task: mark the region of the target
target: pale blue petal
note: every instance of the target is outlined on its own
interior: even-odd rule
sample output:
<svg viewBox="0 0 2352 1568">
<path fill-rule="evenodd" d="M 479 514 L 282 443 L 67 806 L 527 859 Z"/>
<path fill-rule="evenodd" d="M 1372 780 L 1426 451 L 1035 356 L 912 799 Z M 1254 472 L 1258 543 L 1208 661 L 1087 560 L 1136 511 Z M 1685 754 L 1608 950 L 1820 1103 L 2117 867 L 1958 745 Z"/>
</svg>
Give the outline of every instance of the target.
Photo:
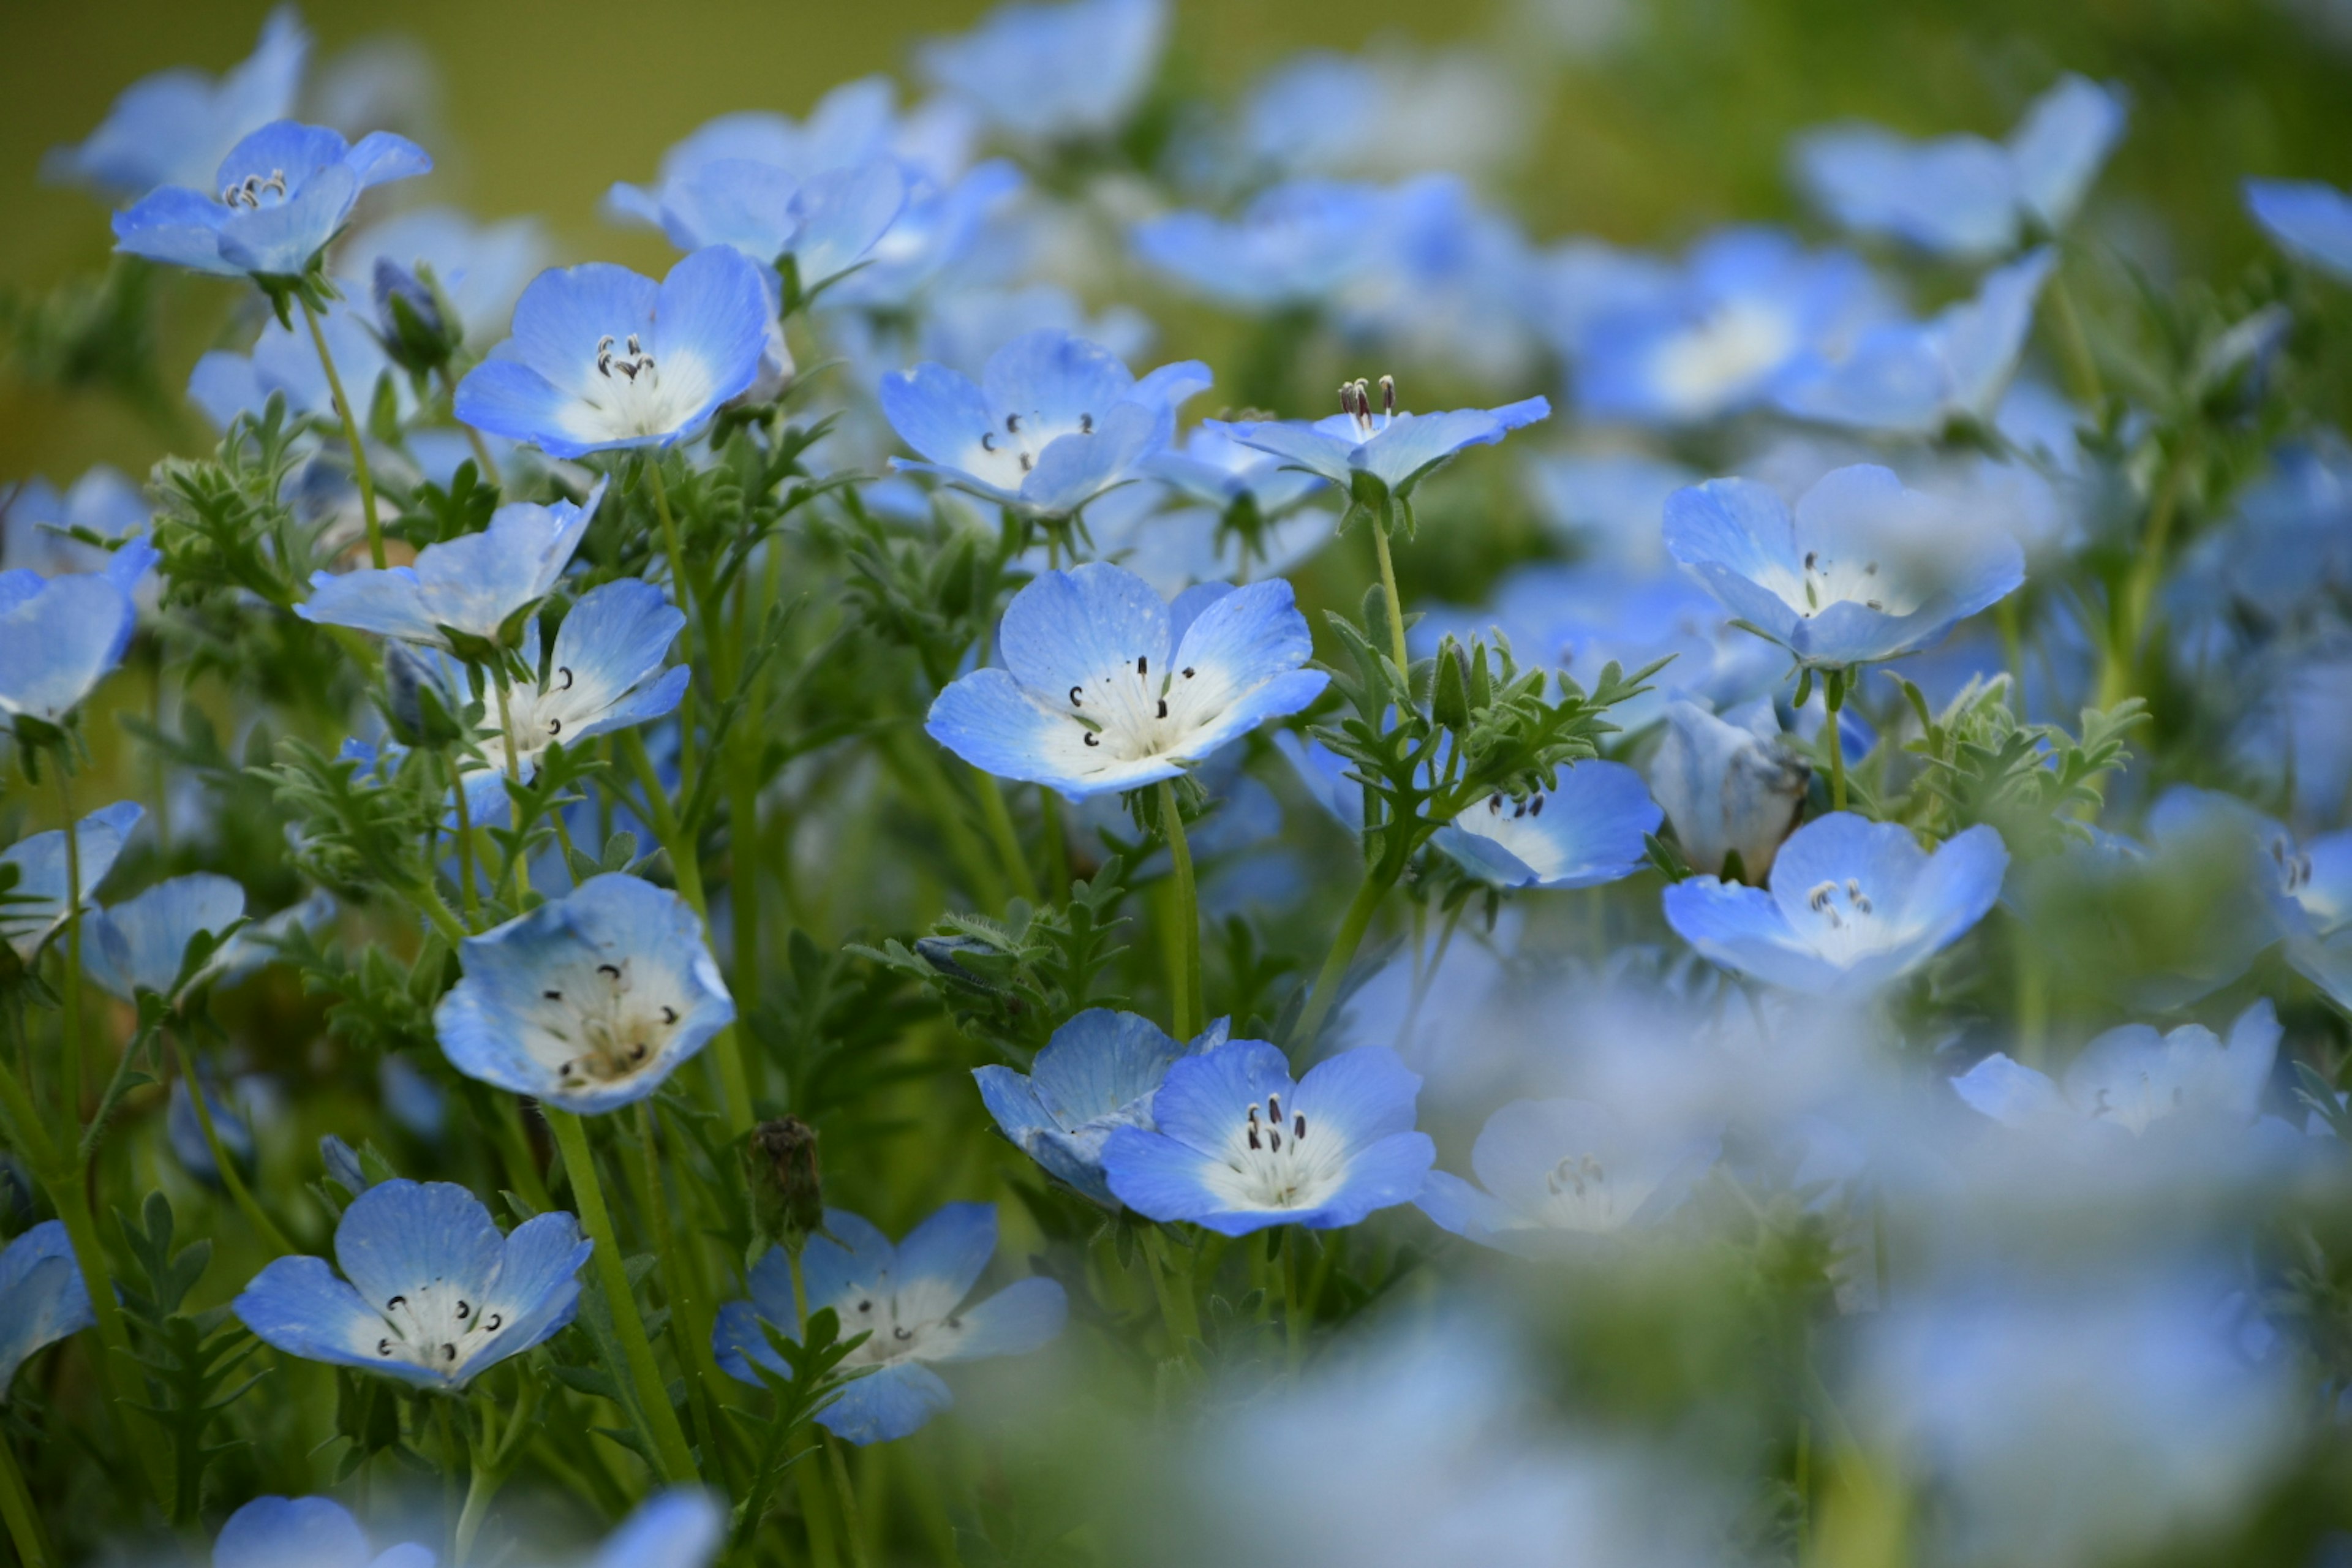
<svg viewBox="0 0 2352 1568">
<path fill-rule="evenodd" d="M 1708 876 L 1680 882 L 1664 889 L 1664 909 L 1668 924 L 1704 956 L 1723 966 L 1795 991 L 1817 994 L 1835 989 L 1843 978 L 1840 969 L 1821 958 L 1792 931 L 1769 895 L 1759 889 L 1723 884 Z"/>
<path fill-rule="evenodd" d="M 2352 195 L 2320 182 L 2248 180 L 2242 191 L 2249 212 L 2275 242 L 2297 258 L 2352 283 Z"/>
<path fill-rule="evenodd" d="M 2073 1115 L 2057 1085 L 2046 1075 L 2015 1062 L 2005 1054 L 1996 1052 L 1952 1081 L 1954 1091 L 1972 1109 L 2005 1125 L 2024 1131 Z"/>
<path fill-rule="evenodd" d="M 2064 228 L 2078 210 L 2090 185 L 2122 134 L 2127 112 L 2120 91 L 2070 73 L 2035 101 L 2009 141 L 2021 204 L 2052 231 Z"/>
<path fill-rule="evenodd" d="M 982 437 L 992 431 L 994 423 L 981 389 L 967 377 L 940 364 L 927 362 L 909 372 L 884 376 L 878 395 L 884 414 L 901 439 L 928 460 L 952 468 L 961 466 Z"/>
<path fill-rule="evenodd" d="M 214 1545 L 213 1568 L 367 1568 L 371 1555 L 364 1533 L 349 1511 L 327 1497 L 286 1498 L 268 1495 L 247 1503 L 228 1518 Z"/>
<path fill-rule="evenodd" d="M 861 1446 L 895 1440 L 912 1434 L 953 1403 L 952 1394 L 939 1375 L 919 1364 L 909 1362 L 888 1366 L 850 1383 L 838 1400 L 817 1415 L 817 1422 L 835 1436 Z"/>
<path fill-rule="evenodd" d="M 346 1208 L 335 1237 L 338 1264 L 363 1301 L 380 1312 L 394 1297 L 415 1293 L 421 1287 L 445 1288 L 465 1299 L 479 1300 L 488 1293 L 503 1259 L 505 1243 L 482 1203 L 465 1188 L 449 1183 L 418 1183 L 396 1178 L 373 1187 Z"/>
<path fill-rule="evenodd" d="M 950 1363 L 1033 1352 L 1058 1336 L 1067 1319 L 1067 1300 L 1063 1287 L 1053 1279 L 1033 1276 L 1020 1280 L 961 1312 L 942 1346 L 929 1352 L 929 1359 Z"/>
</svg>

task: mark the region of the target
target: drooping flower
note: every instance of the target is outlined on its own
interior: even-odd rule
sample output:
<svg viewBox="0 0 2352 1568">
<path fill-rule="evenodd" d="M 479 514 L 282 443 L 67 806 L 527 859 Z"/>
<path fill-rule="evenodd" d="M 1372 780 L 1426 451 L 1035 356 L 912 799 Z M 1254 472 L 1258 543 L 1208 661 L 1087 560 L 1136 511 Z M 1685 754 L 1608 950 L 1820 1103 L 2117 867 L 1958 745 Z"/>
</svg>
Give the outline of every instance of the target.
<svg viewBox="0 0 2352 1568">
<path fill-rule="evenodd" d="M 342 1279 L 319 1257 L 278 1258 L 256 1276 L 232 1305 L 237 1316 L 257 1336 L 284 1352 L 310 1360 L 378 1371 L 415 1385 L 456 1391 L 493 1364 L 536 1346 L 571 1322 L 579 1303 L 578 1271 L 592 1251 L 572 1214 L 541 1214 L 503 1237 L 482 1204 L 462 1186 L 397 1179 L 374 1185 L 354 1198 L 336 1226 L 336 1254 Z"/>
<path fill-rule="evenodd" d="M 1678 492 L 1667 502 L 1664 527 L 1667 550 L 1737 615 L 1807 665 L 1836 668 L 1887 659 L 1921 648 L 2020 586 L 2024 575 L 2022 549 L 2007 531 L 1957 528 L 1946 501 L 1906 489 L 1891 470 L 1858 464 L 1830 472 L 1800 500 L 1793 512 L 1775 491 L 1750 479 L 1718 479 Z"/>
<path fill-rule="evenodd" d="M 394 132 L 374 132 L 352 145 L 334 130 L 279 120 L 245 137 L 220 163 L 210 193 L 181 184 L 160 187 L 112 218 L 118 250 L 216 275 L 299 279 L 342 226 L 364 189 L 425 174 L 433 164 L 422 149 Z"/>
<path fill-rule="evenodd" d="M 1002 5 L 968 34 L 925 42 L 917 52 L 918 69 L 938 89 L 972 105 L 992 123 L 1015 136 L 1039 140 L 1107 134 L 1118 129 L 1147 89 L 1165 39 L 1170 11 L 1163 0 L 1072 0 L 1064 4 L 1017 3 Z"/>
<path fill-rule="evenodd" d="M 436 1032 L 450 1063 L 470 1077 L 587 1115 L 610 1110 L 646 1097 L 734 1017 L 735 1007 L 705 942 L 701 921 L 679 896 L 633 876 L 614 873 L 593 877 L 568 894 L 462 943 L 463 979 L 442 999 L 434 1015 Z"/>
<path fill-rule="evenodd" d="M 1139 381 L 1116 356 L 1066 331 L 1041 330 L 1015 339 L 991 356 L 979 384 L 935 362 L 885 378 L 879 393 L 883 410 L 901 439 L 923 456 L 923 462 L 892 459 L 900 471 L 934 473 L 955 487 L 1034 516 L 1069 516 L 1109 489 L 1141 476 L 1146 460 L 1169 445 L 1177 405 L 1211 384 L 1207 368 L 1195 361 L 1162 365 Z"/>
<path fill-rule="evenodd" d="M 1499 794 L 1473 805 L 1434 834 L 1432 842 L 1478 876 L 1505 887 L 1580 888 L 1599 886 L 1631 875 L 1643 865 L 1645 837 L 1659 826 L 1664 816 L 1635 771 L 1621 763 L 1589 759 L 1559 769 L 1558 787 L 1515 801 Z"/>
<path fill-rule="evenodd" d="M 1310 424 L 1288 422 L 1205 423 L 1240 443 L 1272 454 L 1288 464 L 1329 479 L 1358 500 L 1375 505 L 1387 495 L 1407 501 L 1422 479 L 1471 447 L 1496 444 L 1511 432 L 1550 416 L 1549 402 L 1540 395 L 1491 409 L 1460 409 L 1422 416 L 1397 412 L 1393 379 L 1383 375 L 1379 385 L 1381 408 L 1375 413 L 1368 384 L 1360 380 L 1342 389 L 1343 413 Z M 1378 482 L 1368 497 L 1365 479 Z"/>
<path fill-rule="evenodd" d="M 1116 1126 L 1151 1127 L 1151 1100 L 1171 1064 L 1222 1047 L 1227 1037 L 1227 1020 L 1218 1020 L 1189 1045 L 1177 1042 L 1148 1019 L 1134 1014 L 1090 1007 L 1057 1028 L 1025 1075 L 993 1063 L 973 1070 L 983 1101 L 1003 1134 L 1053 1176 L 1108 1207 L 1118 1206 L 1105 1180 L 1101 1161 L 1103 1143 Z"/>
<path fill-rule="evenodd" d="M 826 1232 L 807 1243 L 801 1263 L 808 1310 L 834 1310 L 843 1336 L 868 1335 L 843 1363 L 847 1370 L 877 1369 L 849 1383 L 839 1399 L 815 1417 L 835 1436 L 863 1446 L 908 1436 L 953 1402 L 948 1384 L 927 1364 L 1029 1353 L 1058 1335 L 1068 1310 L 1063 1286 L 1045 1277 L 1028 1277 L 972 1305 L 963 1304 L 997 1249 L 997 1216 L 992 1205 L 946 1205 L 894 1247 L 882 1232 L 855 1213 L 826 1209 Z M 763 1323 L 791 1335 L 798 1332 L 790 1261 L 782 1248 L 771 1248 L 751 1272 L 751 1299 L 724 1304 L 717 1316 L 712 1340 L 722 1369 L 747 1382 L 758 1382 L 752 1364 L 783 1374 L 788 1369 L 767 1342 Z"/>
<path fill-rule="evenodd" d="M 0 853 L 0 862 L 15 867 L 17 880 L 0 900 L 0 932 L 26 964 L 69 917 L 70 871 L 64 829 L 32 835 Z M 135 803 L 121 802 L 91 813 L 74 826 L 82 908 L 89 909 L 91 891 L 103 880 L 144 811 Z"/>
<path fill-rule="evenodd" d="M 1075 799 L 1108 790 L 1129 790 L 1177 776 L 1267 719 L 1300 711 L 1321 694 L 1328 677 L 1302 668 L 1311 652 L 1311 636 L 1287 582 L 1277 579 L 1238 588 L 1204 584 L 1165 604 L 1139 576 L 1118 566 L 1097 563 L 1039 576 L 1014 596 L 999 628 L 998 648 L 1006 664 L 964 674 L 940 694 L 926 722 L 927 732 L 971 764 L 1000 776 L 1048 784 Z"/>
<path fill-rule="evenodd" d="M 120 662 L 136 624 L 135 588 L 160 554 L 142 538 L 118 547 L 103 571 L 47 577 L 26 567 L 0 571 L 0 716 L 22 716 L 54 724 L 79 705 L 100 680 Z"/>
<path fill-rule="evenodd" d="M 1471 1163 L 1480 1185 L 1433 1168 L 1415 1203 L 1438 1226 L 1477 1244 L 1528 1256 L 1557 1253 L 1580 1238 L 1652 1226 L 1679 1206 L 1715 1161 L 1719 1139 L 1664 1139 L 1628 1126 L 1612 1110 L 1591 1100 L 1556 1099 L 1513 1101 L 1490 1115 L 1474 1147 Z"/>
<path fill-rule="evenodd" d="M 325 1497 L 263 1496 L 243 1505 L 226 1521 L 213 1547 L 213 1568 L 435 1568 L 436 1555 L 428 1548 L 413 1542 L 394 1545 L 376 1554 L 359 1523 L 344 1507 Z"/>
<path fill-rule="evenodd" d="M 641 447 L 665 448 L 698 432 L 719 407 L 753 385 L 768 347 L 774 315 L 762 268 L 729 245 L 699 248 L 677 262 L 660 283 L 613 264 L 594 263 L 541 272 L 524 290 L 514 310 L 512 333 L 461 380 L 454 404 L 457 419 L 480 430 L 536 445 L 551 456 L 572 459 L 597 451 Z"/>
<path fill-rule="evenodd" d="M 1981 824 L 1951 838 L 1930 855 L 1906 828 L 1839 811 L 1810 822 L 1782 844 L 1766 889 L 1722 883 L 1713 877 L 1696 877 L 1664 889 L 1664 912 L 1669 924 L 1706 957 L 1724 966 L 1796 992 L 1824 994 L 1868 991 L 1890 984 L 1916 968 L 1977 924 L 1998 898 L 2009 855 L 1997 831 Z"/>
<path fill-rule="evenodd" d="M 1719 876 L 1735 851 L 1749 882 L 1764 878 L 1801 813 L 1811 776 L 1810 763 L 1782 742 L 1769 703 L 1757 704 L 1752 725 L 1727 721 L 1695 703 L 1679 700 L 1666 707 L 1665 726 L 1648 768 L 1649 789 L 1673 824 L 1685 862 L 1698 872 Z"/>
<path fill-rule="evenodd" d="M 2107 1129 L 2141 1137 L 2161 1123 L 2204 1123 L 2239 1131 L 2254 1123 L 2283 1034 L 2271 1001 L 2263 998 L 2247 1008 L 2233 1024 L 2226 1045 L 2203 1025 L 2187 1024 L 2163 1035 L 2148 1025 L 2126 1026 L 2102 1033 L 2081 1050 L 2058 1081 L 1997 1051 L 1952 1081 L 1960 1099 L 1981 1113 L 2017 1130 L 2040 1133 L 2113 1135 Z"/>
<path fill-rule="evenodd" d="M 1384 1047 L 1360 1047 L 1332 1056 L 1294 1081 L 1282 1051 L 1267 1042 L 1243 1040 L 1172 1064 L 1152 1103 L 1156 1130 L 1115 1128 L 1104 1144 L 1102 1161 L 1110 1192 L 1139 1214 L 1161 1221 L 1189 1221 L 1232 1237 L 1286 1224 L 1329 1229 L 1356 1224 L 1376 1210 L 1413 1201 L 1434 1159 L 1434 1143 L 1413 1127 L 1420 1079 Z"/>
<path fill-rule="evenodd" d="M 2352 282 L 2352 198 L 2337 188 L 2319 182 L 2249 180 L 2243 189 L 2248 211 L 2274 241 L 2297 258 L 2329 273 L 2343 281 Z"/>
<path fill-rule="evenodd" d="M 214 873 L 195 873 L 164 880 L 131 899 L 109 907 L 86 920 L 82 957 L 88 974 L 111 994 L 132 1001 L 141 991 L 152 992 L 170 1002 L 177 997 L 176 986 L 189 944 L 201 931 L 224 938 L 245 918 L 246 892 L 237 882 Z M 205 977 L 201 972 L 189 979 L 192 986 Z"/>
<path fill-rule="evenodd" d="M 63 1223 L 52 1219 L 31 1227 L 10 1242 L 0 1255 L 0 1405 L 5 1405 L 17 1370 L 37 1352 L 96 1322 L 88 1291 Z"/>
</svg>

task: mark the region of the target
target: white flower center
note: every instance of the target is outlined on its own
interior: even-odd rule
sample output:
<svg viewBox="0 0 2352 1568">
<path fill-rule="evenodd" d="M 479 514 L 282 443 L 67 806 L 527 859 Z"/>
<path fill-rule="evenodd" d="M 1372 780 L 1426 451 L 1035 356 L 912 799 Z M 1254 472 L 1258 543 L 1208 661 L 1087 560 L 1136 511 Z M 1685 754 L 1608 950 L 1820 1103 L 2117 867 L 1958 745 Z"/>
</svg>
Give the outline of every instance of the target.
<svg viewBox="0 0 2352 1568">
<path fill-rule="evenodd" d="M 253 210 L 281 205 L 288 197 L 288 182 L 283 169 L 274 169 L 267 178 L 256 174 L 224 187 L 220 194 L 222 202 L 232 209 Z"/>
<path fill-rule="evenodd" d="M 1263 1104 L 1252 1103 L 1233 1131 L 1220 1160 L 1205 1172 L 1204 1184 L 1235 1209 L 1311 1209 L 1320 1206 L 1344 1183 L 1349 1153 L 1343 1140 L 1320 1128 L 1311 1129 L 1306 1114 L 1294 1109 L 1286 1117 L 1278 1094 L 1269 1094 Z"/>
<path fill-rule="evenodd" d="M 1843 881 L 1824 880 L 1809 890 L 1805 904 L 1814 918 L 1811 929 L 1801 933 L 1818 953 L 1833 963 L 1843 964 L 1889 945 L 1893 933 L 1878 913 L 1870 896 L 1855 878 Z"/>
<path fill-rule="evenodd" d="M 1537 1215 L 1550 1228 L 1584 1232 L 1605 1232 L 1619 1229 L 1646 1195 L 1646 1191 L 1627 1191 L 1611 1184 L 1604 1163 L 1595 1153 L 1586 1152 L 1564 1155 L 1546 1175 L 1546 1195 Z"/>
<path fill-rule="evenodd" d="M 608 704 L 603 690 L 578 684 L 570 667 L 557 667 L 542 687 L 512 691 L 508 701 L 513 723 L 512 753 L 519 763 L 520 776 L 527 779 L 534 775 L 538 763 L 551 743 L 568 742 Z M 478 734 L 484 752 L 503 773 L 509 754 L 508 737 L 494 703 L 486 711 L 486 723 Z"/>
<path fill-rule="evenodd" d="M 1797 347 L 1796 331 L 1785 313 L 1755 300 L 1734 300 L 1720 306 L 1697 323 L 1660 345 L 1652 356 L 1651 372 L 1657 385 L 1676 406 L 1707 409 L 1737 395 L 1787 359 Z"/>
<path fill-rule="evenodd" d="M 552 966 L 536 1003 L 533 1030 L 525 1037 L 533 1056 L 556 1072 L 563 1088 L 572 1089 L 625 1079 L 660 1061 L 684 1015 L 678 1003 L 638 992 L 633 984 L 629 959 L 621 961 Z"/>
<path fill-rule="evenodd" d="M 1128 763 L 1181 754 L 1183 743 L 1211 715 L 1198 711 L 1200 703 L 1192 700 L 1200 672 L 1192 666 L 1152 675 L 1148 654 L 1139 656 L 1112 673 L 1083 685 L 1071 687 L 1063 696 L 1067 710 L 1076 716 L 1083 731 L 1082 744 L 1111 763 Z"/>
<path fill-rule="evenodd" d="M 885 1366 L 946 1352 L 948 1337 L 960 1334 L 963 1326 L 961 1313 L 950 1313 L 943 1319 L 920 1317 L 905 1312 L 899 1297 L 873 1291 L 844 1299 L 835 1305 L 844 1339 L 864 1331 L 870 1336 L 848 1354 L 843 1364 L 851 1367 Z"/>
<path fill-rule="evenodd" d="M 425 1284 L 390 1299 L 381 1309 L 386 1331 L 374 1344 L 375 1354 L 383 1359 L 403 1361 L 446 1375 L 462 1367 L 506 1325 L 504 1310 L 494 1304 L 471 1300 L 446 1283 Z"/>
<path fill-rule="evenodd" d="M 2158 1084 L 2156 1073 L 2143 1068 L 2122 1086 L 2120 1103 L 2116 1096 L 2117 1085 L 2098 1085 L 2094 1091 L 2090 1104 L 2080 1108 L 2090 1120 L 2108 1121 L 2139 1136 L 2151 1125 L 2186 1109 L 2185 1085 L 2176 1079 L 2168 1090 Z"/>
<path fill-rule="evenodd" d="M 1000 489 L 1016 492 L 1046 447 L 1066 435 L 1094 435 L 1097 422 L 1094 413 L 1082 411 L 1069 420 L 1050 420 L 1038 413 L 1012 413 L 1004 415 L 1001 427 L 982 431 L 965 465 L 969 472 Z"/>
</svg>

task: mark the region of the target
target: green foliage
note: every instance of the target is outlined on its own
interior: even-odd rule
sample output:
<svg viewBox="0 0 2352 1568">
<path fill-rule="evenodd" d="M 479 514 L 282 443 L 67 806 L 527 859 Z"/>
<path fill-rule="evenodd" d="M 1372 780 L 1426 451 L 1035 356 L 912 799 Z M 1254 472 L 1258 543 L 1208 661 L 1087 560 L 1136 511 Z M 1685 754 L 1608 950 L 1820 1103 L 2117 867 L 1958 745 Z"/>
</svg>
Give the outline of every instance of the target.
<svg viewBox="0 0 2352 1568">
<path fill-rule="evenodd" d="M 194 603 L 225 590 L 244 589 L 283 609 L 304 598 L 310 573 L 327 563 L 320 548 L 324 521 L 303 522 L 287 499 L 290 476 L 300 459 L 295 445 L 305 430 L 289 414 L 283 395 L 273 395 L 261 416 L 241 415 L 232 423 L 211 458 L 168 458 L 157 465 L 149 482 L 161 505 L 150 538 L 161 554 L 167 604 Z"/>
<path fill-rule="evenodd" d="M 425 859 L 425 841 L 438 819 L 440 800 L 429 758 L 411 752 L 390 767 L 382 760 L 369 767 L 353 758 L 331 758 L 306 741 L 289 739 L 278 745 L 278 763 L 264 771 L 296 830 L 294 859 L 310 879 L 348 897 L 359 897 L 373 887 L 415 892 L 432 889 L 433 877 Z"/>
<path fill-rule="evenodd" d="M 2146 704 L 2135 697 L 2107 710 L 2084 710 L 2079 739 L 2053 724 L 2026 724 L 2013 711 L 2011 679 L 2005 674 L 1973 680 L 1938 714 L 1933 713 L 1917 686 L 1897 678 L 1923 731 L 1903 748 L 1926 762 L 1900 813 L 1911 826 L 1942 839 L 1980 824 L 1995 826 L 2014 858 L 2035 860 L 2055 852 L 2070 840 L 2088 840 L 2087 822 L 2104 803 L 2102 779 L 2130 760 L 2125 736 L 2146 719 Z"/>
<path fill-rule="evenodd" d="M 175 1249 L 173 1207 L 161 1193 L 150 1193 L 138 1220 L 117 1214 L 134 1268 L 121 1280 L 124 1314 L 138 1328 L 137 1360 L 145 1370 L 151 1403 L 142 1408 L 167 1435 L 173 1464 L 174 1523 L 185 1525 L 198 1517 L 205 1474 L 222 1458 L 242 1446 L 240 1439 L 212 1441 L 211 1431 L 227 1409 L 265 1374 L 255 1373 L 230 1385 L 259 1345 L 236 1321 L 226 1305 L 188 1313 L 184 1304 L 211 1262 L 212 1242 L 203 1237 Z"/>
<path fill-rule="evenodd" d="M 828 1306 L 809 1314 L 800 1341 L 787 1337 L 772 1325 L 761 1325 L 770 1346 L 791 1371 L 787 1376 L 756 1362 L 749 1363 L 770 1394 L 770 1410 L 764 1418 L 730 1406 L 727 1415 L 751 1442 L 755 1457 L 753 1479 L 734 1510 L 730 1546 L 738 1552 L 747 1547 L 764 1521 L 788 1468 L 816 1453 L 815 1418 L 835 1402 L 852 1375 L 841 1372 L 845 1359 L 869 1337 L 865 1331 L 842 1340 L 836 1313 Z"/>
</svg>

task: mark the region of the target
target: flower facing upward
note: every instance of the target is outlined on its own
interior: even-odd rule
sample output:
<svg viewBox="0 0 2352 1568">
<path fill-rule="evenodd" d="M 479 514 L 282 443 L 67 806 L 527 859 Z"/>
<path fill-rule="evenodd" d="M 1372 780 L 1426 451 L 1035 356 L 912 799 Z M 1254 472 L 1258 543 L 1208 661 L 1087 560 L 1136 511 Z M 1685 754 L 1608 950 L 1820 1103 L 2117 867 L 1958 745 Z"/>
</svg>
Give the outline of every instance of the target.
<svg viewBox="0 0 2352 1568">
<path fill-rule="evenodd" d="M 1540 395 L 1491 409 L 1462 409 L 1420 416 L 1397 411 L 1393 377 L 1382 376 L 1378 385 L 1379 407 L 1375 412 L 1372 386 L 1361 378 L 1340 388 L 1343 413 L 1315 422 L 1205 422 L 1243 444 L 1274 455 L 1292 466 L 1320 476 L 1360 498 L 1360 477 L 1377 480 L 1385 493 L 1406 498 L 1424 477 L 1470 447 L 1496 444 L 1512 431 L 1549 417 L 1549 402 Z"/>
<path fill-rule="evenodd" d="M 5 1404 L 16 1373 L 26 1360 L 41 1349 L 95 1323 L 89 1298 L 63 1224 L 54 1219 L 33 1226 L 11 1241 L 0 1255 L 0 1404 Z"/>
<path fill-rule="evenodd" d="M 1037 1056 L 1027 1076 L 998 1064 L 973 1069 L 984 1103 L 1003 1133 L 1053 1176 L 1107 1206 L 1118 1206 L 1102 1173 L 1103 1143 L 1118 1126 L 1151 1127 L 1151 1100 L 1171 1066 L 1178 1060 L 1220 1047 L 1227 1038 L 1226 1020 L 1218 1020 L 1189 1045 L 1179 1043 L 1141 1016 L 1091 1007 L 1060 1026 Z"/>
</svg>

